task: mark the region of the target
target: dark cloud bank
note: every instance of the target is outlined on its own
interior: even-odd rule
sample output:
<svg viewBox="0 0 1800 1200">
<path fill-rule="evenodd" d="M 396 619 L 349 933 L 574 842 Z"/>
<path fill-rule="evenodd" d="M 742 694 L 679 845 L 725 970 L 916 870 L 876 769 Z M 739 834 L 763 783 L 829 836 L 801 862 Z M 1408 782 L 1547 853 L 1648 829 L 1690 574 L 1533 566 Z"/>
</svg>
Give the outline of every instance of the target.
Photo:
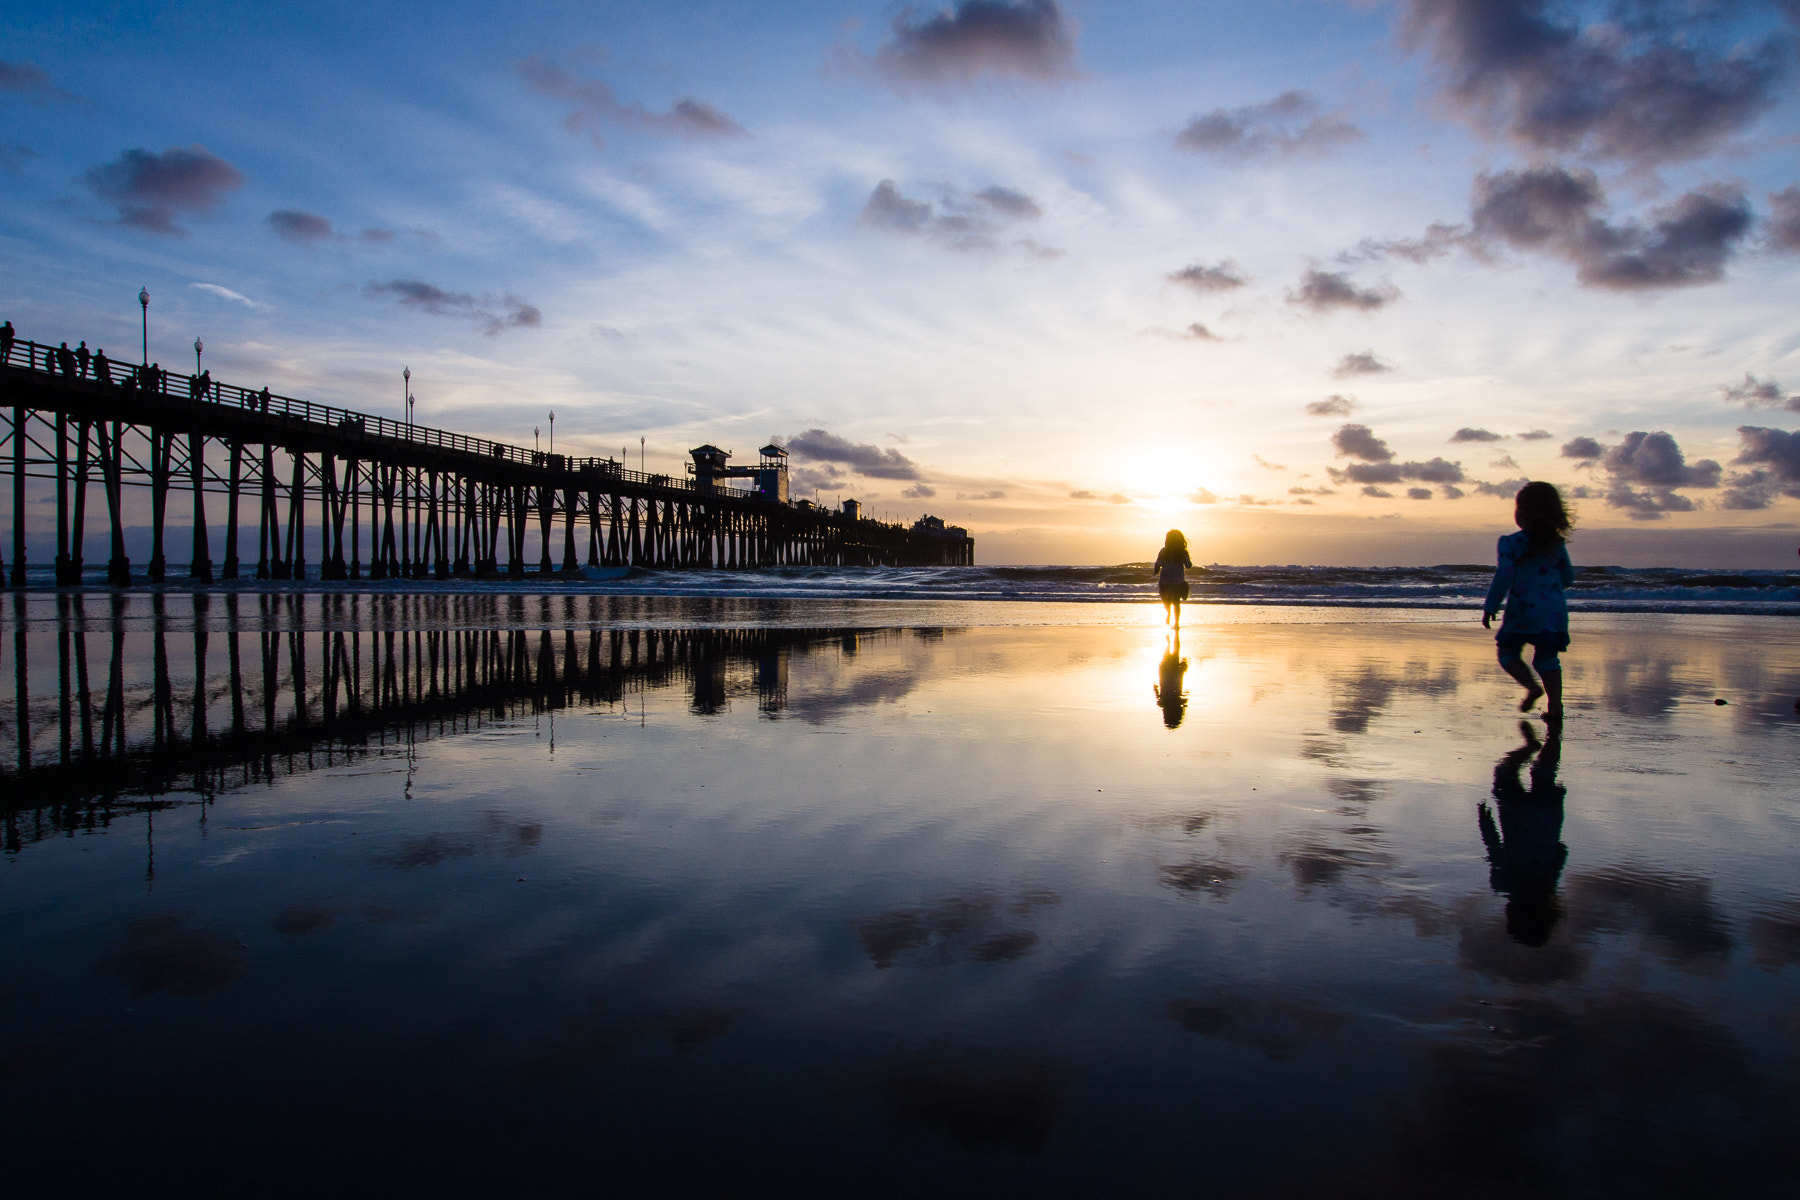
<svg viewBox="0 0 1800 1200">
<path fill-rule="evenodd" d="M 116 207 L 118 224 L 158 234 L 183 237 L 189 232 L 176 223 L 178 217 L 204 216 L 217 208 L 230 192 L 243 185 L 244 177 L 233 165 L 198 145 L 172 148 L 158 154 L 142 149 L 125 150 L 117 160 L 87 170 L 85 184 L 99 198 Z"/>
<path fill-rule="evenodd" d="M 1742 468 L 1727 475 L 1719 463 L 1708 458 L 1689 463 L 1674 437 L 1665 431 L 1634 431 L 1609 448 L 1590 436 L 1575 437 L 1562 446 L 1560 455 L 1601 473 L 1606 483 L 1598 489 L 1575 488 L 1577 496 L 1592 495 L 1636 520 L 1658 520 L 1673 512 L 1691 512 L 1701 504 L 1682 490 L 1719 490 L 1718 507 L 1729 510 L 1757 510 L 1769 507 L 1778 496 L 1800 498 L 1800 432 L 1746 425 L 1738 428 L 1740 451 L 1731 465 Z"/>
<path fill-rule="evenodd" d="M 1403 42 L 1428 55 L 1438 70 L 1445 106 L 1481 131 L 1502 135 L 1535 152 L 1580 155 L 1638 166 L 1687 161 L 1710 152 L 1726 139 L 1743 132 L 1775 103 L 1790 70 L 1791 36 L 1772 20 L 1748 37 L 1741 19 L 1748 6 L 1669 0 L 1586 6 L 1542 0 L 1407 0 L 1401 22 Z"/>
</svg>

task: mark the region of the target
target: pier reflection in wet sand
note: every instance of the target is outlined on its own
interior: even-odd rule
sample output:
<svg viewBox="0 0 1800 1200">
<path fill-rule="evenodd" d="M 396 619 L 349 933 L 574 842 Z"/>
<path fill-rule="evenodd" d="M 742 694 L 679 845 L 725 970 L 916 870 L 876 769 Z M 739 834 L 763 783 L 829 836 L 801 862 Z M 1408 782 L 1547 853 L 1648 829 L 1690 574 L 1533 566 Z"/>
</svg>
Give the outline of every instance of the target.
<svg viewBox="0 0 1800 1200">
<path fill-rule="evenodd" d="M 1769 619 L 1594 618 L 1569 662 L 1570 720 L 1560 739 L 1506 712 L 1513 691 L 1477 628 L 1340 613 L 1190 622 L 1178 646 L 1158 627 L 809 628 L 804 605 L 708 623 L 689 603 L 503 596 L 245 595 L 35 595 L 5 600 L 4 829 L 0 1077 L 17 1182 L 64 1191 L 159 1185 L 263 1193 L 481 1187 L 517 1193 L 677 1187 L 811 1193 L 1120 1192 L 1568 1195 L 1713 1191 L 1772 1196 L 1791 1176 L 1793 1006 L 1800 989 L 1800 887 L 1795 886 L 1800 635 Z"/>
</svg>

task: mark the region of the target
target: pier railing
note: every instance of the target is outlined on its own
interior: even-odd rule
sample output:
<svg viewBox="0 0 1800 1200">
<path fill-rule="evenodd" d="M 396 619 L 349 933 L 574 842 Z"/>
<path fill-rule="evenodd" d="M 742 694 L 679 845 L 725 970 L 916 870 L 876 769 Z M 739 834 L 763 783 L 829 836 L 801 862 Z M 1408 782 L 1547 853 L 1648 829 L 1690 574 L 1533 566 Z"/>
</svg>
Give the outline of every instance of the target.
<svg viewBox="0 0 1800 1200">
<path fill-rule="evenodd" d="M 17 338 L 5 346 L 0 362 L 51 376 L 89 381 L 158 397 L 166 401 L 214 405 L 287 418 L 323 426 L 340 435 L 407 443 L 430 449 L 460 452 L 517 466 L 578 472 L 596 472 L 609 481 L 699 493 L 694 481 L 683 476 L 629 469 L 620 459 L 558 455 L 391 418 L 195 376 L 108 360 L 107 379 L 99 379 L 93 357 L 84 367 L 70 350 L 67 371 L 57 358 L 66 348 Z M 746 500 L 757 498 L 755 491 L 715 484 L 707 494 Z"/>
</svg>

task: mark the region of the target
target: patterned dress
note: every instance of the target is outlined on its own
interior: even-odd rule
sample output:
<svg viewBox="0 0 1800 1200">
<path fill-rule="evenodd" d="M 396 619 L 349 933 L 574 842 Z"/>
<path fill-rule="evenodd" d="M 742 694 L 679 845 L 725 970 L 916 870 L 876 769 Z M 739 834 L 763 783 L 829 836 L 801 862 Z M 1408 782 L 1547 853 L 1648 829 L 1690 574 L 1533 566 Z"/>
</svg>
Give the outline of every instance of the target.
<svg viewBox="0 0 1800 1200">
<path fill-rule="evenodd" d="M 1564 592 L 1574 582 L 1574 571 L 1565 544 L 1548 553 L 1532 553 L 1527 532 L 1522 531 L 1499 538 L 1497 548 L 1498 567 L 1484 605 L 1484 614 L 1492 615 L 1504 605 L 1504 617 L 1496 639 L 1519 638 L 1542 634 L 1560 635 L 1566 648 L 1568 629 L 1568 611 Z"/>
</svg>

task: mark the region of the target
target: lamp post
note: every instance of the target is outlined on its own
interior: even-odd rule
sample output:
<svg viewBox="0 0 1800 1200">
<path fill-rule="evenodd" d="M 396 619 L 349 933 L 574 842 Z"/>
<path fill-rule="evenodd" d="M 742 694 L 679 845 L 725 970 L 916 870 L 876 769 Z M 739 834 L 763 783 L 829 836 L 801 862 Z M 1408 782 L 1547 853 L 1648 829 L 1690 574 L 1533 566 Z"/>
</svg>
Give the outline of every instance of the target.
<svg viewBox="0 0 1800 1200">
<path fill-rule="evenodd" d="M 534 454 L 539 453 L 539 440 L 540 429 L 538 426 L 534 426 Z"/>
<path fill-rule="evenodd" d="M 548 413 L 550 429 L 549 448 L 550 453 L 554 456 L 554 425 L 555 415 L 553 409 Z"/>
<path fill-rule="evenodd" d="M 411 414 L 413 399 L 410 390 L 410 366 L 403 367 L 403 404 L 406 425 L 410 428 L 411 422 Z"/>
<path fill-rule="evenodd" d="M 143 351 L 142 360 L 144 365 L 148 366 L 147 341 L 147 310 L 150 297 L 146 288 L 141 287 L 138 297 L 142 311 L 143 325 Z"/>
<path fill-rule="evenodd" d="M 203 341 L 197 336 L 194 343 L 194 348 L 196 355 L 196 375 L 201 374 L 201 361 L 203 349 Z"/>
</svg>

